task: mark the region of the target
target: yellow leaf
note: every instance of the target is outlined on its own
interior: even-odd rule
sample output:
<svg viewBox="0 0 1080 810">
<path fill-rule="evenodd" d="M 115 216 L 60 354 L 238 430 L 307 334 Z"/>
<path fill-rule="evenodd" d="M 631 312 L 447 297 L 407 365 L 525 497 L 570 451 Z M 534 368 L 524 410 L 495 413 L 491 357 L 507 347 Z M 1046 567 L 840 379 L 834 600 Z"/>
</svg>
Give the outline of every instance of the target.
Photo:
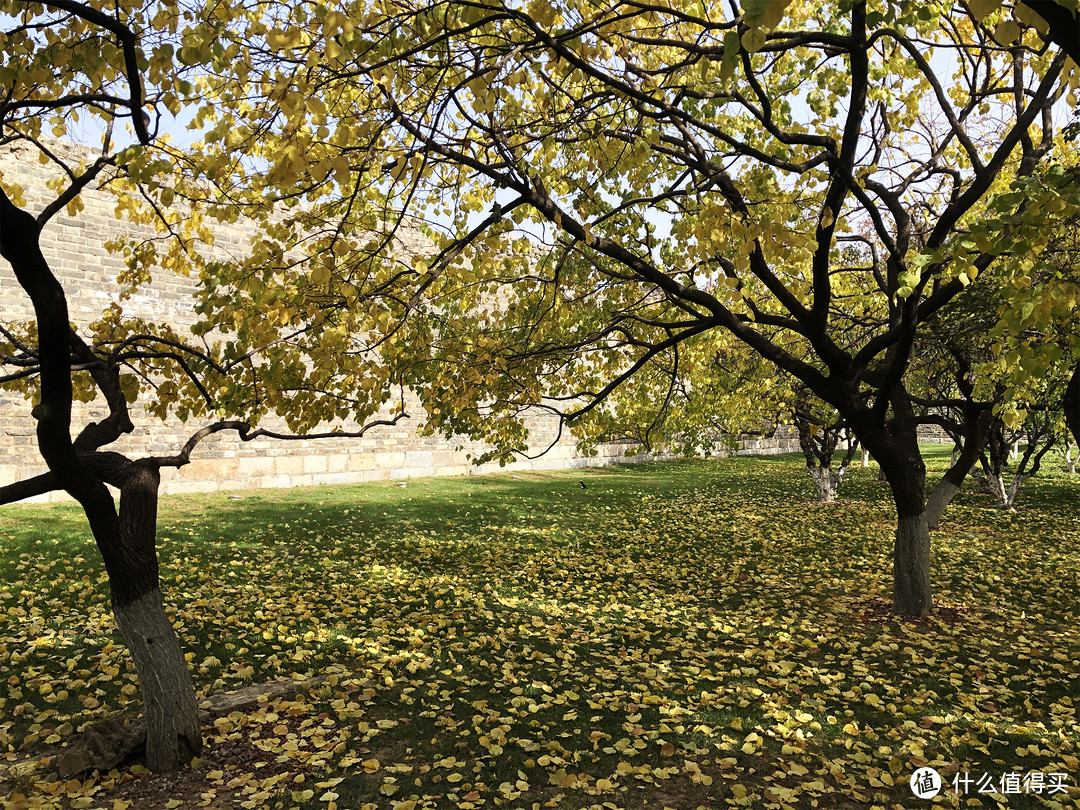
<svg viewBox="0 0 1080 810">
<path fill-rule="evenodd" d="M 766 32 L 760 28 L 752 28 L 745 32 L 742 36 L 740 41 L 743 49 L 748 53 L 752 54 L 757 52 L 765 45 L 767 37 Z"/>
<path fill-rule="evenodd" d="M 975 19 L 981 21 L 1000 7 L 1002 0 L 968 0 L 968 7 Z"/>
<path fill-rule="evenodd" d="M 1001 21 L 995 28 L 993 35 L 998 42 L 1004 44 L 1010 44 L 1016 41 L 1020 37 L 1021 31 L 1019 26 L 1015 21 Z"/>
<path fill-rule="evenodd" d="M 1045 19 L 1029 6 L 1021 3 L 1016 3 L 1013 12 L 1016 19 L 1020 22 L 1036 29 L 1042 35 L 1048 34 L 1049 26 Z"/>
</svg>

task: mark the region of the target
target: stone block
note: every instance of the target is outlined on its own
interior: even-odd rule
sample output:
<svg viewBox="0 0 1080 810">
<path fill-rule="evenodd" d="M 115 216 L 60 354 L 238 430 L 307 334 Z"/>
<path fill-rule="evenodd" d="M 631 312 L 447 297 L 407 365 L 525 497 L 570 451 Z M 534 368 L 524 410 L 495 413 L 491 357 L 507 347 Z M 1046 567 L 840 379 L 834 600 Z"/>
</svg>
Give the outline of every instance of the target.
<svg viewBox="0 0 1080 810">
<path fill-rule="evenodd" d="M 371 451 L 359 450 L 348 455 L 346 470 L 355 472 L 366 471 L 374 469 L 376 465 L 376 454 Z"/>
<path fill-rule="evenodd" d="M 275 459 L 275 465 L 274 469 L 276 473 L 289 475 L 302 473 L 304 469 L 304 458 L 300 455 L 289 455 L 287 456 L 280 456 Z"/>
<path fill-rule="evenodd" d="M 458 476 L 469 475 L 472 470 L 472 465 L 466 464 L 461 464 L 457 465 L 436 466 L 434 476 Z"/>
<path fill-rule="evenodd" d="M 435 475 L 435 469 L 432 465 L 425 467 L 405 467 L 393 469 L 390 475 L 391 479 L 419 478 L 420 477 L 430 477 Z"/>
<path fill-rule="evenodd" d="M 433 468 L 434 463 L 432 451 L 427 450 L 414 450 L 405 452 L 405 457 L 404 466 L 408 468 Z"/>
<path fill-rule="evenodd" d="M 387 470 L 405 466 L 406 453 L 402 451 L 384 451 L 375 454 L 375 467 L 379 469 L 383 469 Z"/>
<path fill-rule="evenodd" d="M 275 459 L 262 456 L 256 456 L 254 457 L 245 457 L 237 459 L 237 477 L 245 477 L 264 476 L 270 474 L 274 471 L 274 465 Z"/>
<path fill-rule="evenodd" d="M 337 472 L 333 473 L 318 473 L 312 475 L 312 482 L 316 485 L 340 485 L 352 483 L 355 479 L 355 474 L 346 472 Z"/>
</svg>

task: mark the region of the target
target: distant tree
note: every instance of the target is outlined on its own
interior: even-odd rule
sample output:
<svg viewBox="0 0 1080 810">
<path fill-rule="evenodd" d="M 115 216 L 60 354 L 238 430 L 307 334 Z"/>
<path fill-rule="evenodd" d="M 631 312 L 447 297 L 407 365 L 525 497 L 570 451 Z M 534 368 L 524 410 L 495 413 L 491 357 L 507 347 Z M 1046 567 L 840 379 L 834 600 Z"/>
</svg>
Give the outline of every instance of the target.
<svg viewBox="0 0 1080 810">
<path fill-rule="evenodd" d="M 1055 446 L 1059 437 L 1057 412 L 1049 410 L 1028 412 L 1020 426 L 1010 429 L 1000 418 L 993 421 L 988 432 L 988 439 L 980 457 L 981 471 L 980 482 L 985 491 L 994 496 L 998 508 L 1009 510 L 1013 509 L 1022 483 L 1039 472 L 1043 457 Z M 1018 448 L 1022 442 L 1023 450 Z"/>
</svg>

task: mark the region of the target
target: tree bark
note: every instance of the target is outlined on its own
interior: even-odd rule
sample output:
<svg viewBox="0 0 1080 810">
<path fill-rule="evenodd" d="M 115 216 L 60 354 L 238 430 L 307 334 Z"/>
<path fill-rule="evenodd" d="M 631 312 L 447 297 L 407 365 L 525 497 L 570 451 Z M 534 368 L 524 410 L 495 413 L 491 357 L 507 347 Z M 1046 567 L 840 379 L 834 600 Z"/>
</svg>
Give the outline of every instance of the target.
<svg viewBox="0 0 1080 810">
<path fill-rule="evenodd" d="M 894 552 L 894 611 L 900 616 L 925 616 L 932 612 L 933 606 L 930 573 L 930 536 L 925 513 L 898 515 Z"/>
<path fill-rule="evenodd" d="M 842 477 L 842 475 L 828 467 L 808 466 L 807 470 L 813 482 L 819 502 L 824 503 L 829 503 L 835 500 Z"/>
<path fill-rule="evenodd" d="M 990 408 L 981 408 L 976 412 L 965 413 L 965 432 L 962 450 L 958 455 L 955 451 L 952 465 L 935 487 L 928 500 L 925 511 L 929 530 L 934 531 L 939 527 L 940 520 L 945 510 L 961 487 L 964 480 L 976 463 L 987 439 L 987 435 L 992 421 L 992 412 Z"/>
<path fill-rule="evenodd" d="M 955 464 L 942 478 L 935 487 L 927 501 L 925 512 L 929 531 L 933 531 L 939 528 L 941 518 L 946 508 L 959 491 L 961 487 L 950 474 L 955 468 Z M 960 476 L 961 482 L 964 476 Z"/>
<path fill-rule="evenodd" d="M 184 767 L 200 752 L 202 744 L 198 710 L 188 668 L 174 631 L 166 613 L 160 591 L 155 588 L 132 602 L 122 605 L 114 604 L 114 612 L 118 625 L 135 663 L 144 703 L 147 732 L 146 749 L 147 766 L 154 772 L 174 771 Z"/>
<path fill-rule="evenodd" d="M 156 550 L 157 502 L 160 477 L 156 462 L 145 460 L 129 463 L 121 490 L 120 520 L 125 569 L 138 568 L 125 576 L 128 582 L 149 575 L 148 587 L 136 596 L 120 601 L 114 597 L 113 608 L 119 628 L 132 655 L 139 677 L 147 724 L 147 766 L 157 773 L 185 768 L 201 750 L 202 742 L 197 703 L 187 664 L 172 625 L 165 611 L 158 581 Z"/>
<path fill-rule="evenodd" d="M 933 610 L 932 588 L 930 574 L 930 536 L 925 507 L 925 468 L 913 435 L 914 457 L 910 453 L 896 452 L 886 470 L 887 479 L 893 494 L 897 510 L 897 525 L 894 544 L 894 611 L 901 616 L 928 616 Z"/>
<path fill-rule="evenodd" d="M 930 535 L 926 514 L 926 469 L 918 445 L 917 426 L 910 402 L 902 390 L 891 396 L 892 415 L 885 423 L 863 422 L 859 436 L 863 444 L 878 461 L 892 492 L 897 512 L 897 526 L 894 539 L 893 562 L 893 608 L 896 615 L 917 617 L 929 615 L 934 610 L 930 572 Z"/>
</svg>

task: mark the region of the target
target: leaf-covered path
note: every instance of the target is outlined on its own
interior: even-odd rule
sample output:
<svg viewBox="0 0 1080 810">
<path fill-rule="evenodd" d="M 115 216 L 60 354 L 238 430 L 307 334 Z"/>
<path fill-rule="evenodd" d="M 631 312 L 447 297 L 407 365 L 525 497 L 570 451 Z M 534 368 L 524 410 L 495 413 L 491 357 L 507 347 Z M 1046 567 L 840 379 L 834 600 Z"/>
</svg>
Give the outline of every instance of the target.
<svg viewBox="0 0 1080 810">
<path fill-rule="evenodd" d="M 1080 806 L 1079 698 L 1080 484 L 1063 476 L 1032 482 L 1016 514 L 993 512 L 978 495 L 961 496 L 934 540 L 934 579 L 939 613 L 931 620 L 900 622 L 888 615 L 892 518 L 873 470 L 854 470 L 838 505 L 813 504 L 798 460 L 740 459 L 590 470 L 587 490 L 576 486 L 582 473 L 413 481 L 404 488 L 385 485 L 174 499 L 163 515 L 160 545 L 168 601 L 203 694 L 284 678 L 328 675 L 316 691 L 218 719 L 205 729 L 210 751 L 193 774 L 170 783 L 129 768 L 83 780 L 57 781 L 40 757 L 90 719 L 139 708 L 133 670 L 111 624 L 101 566 L 72 508 L 8 507 L 0 518 L 5 583 L 0 593 L 0 750 L 8 752 L 2 791 L 15 807 L 318 807 L 359 808 L 594 807 L 617 808 L 926 806 L 908 788 L 915 768 L 930 765 L 945 778 L 944 806 Z M 1007 795 L 978 794 L 984 773 Z"/>
</svg>

